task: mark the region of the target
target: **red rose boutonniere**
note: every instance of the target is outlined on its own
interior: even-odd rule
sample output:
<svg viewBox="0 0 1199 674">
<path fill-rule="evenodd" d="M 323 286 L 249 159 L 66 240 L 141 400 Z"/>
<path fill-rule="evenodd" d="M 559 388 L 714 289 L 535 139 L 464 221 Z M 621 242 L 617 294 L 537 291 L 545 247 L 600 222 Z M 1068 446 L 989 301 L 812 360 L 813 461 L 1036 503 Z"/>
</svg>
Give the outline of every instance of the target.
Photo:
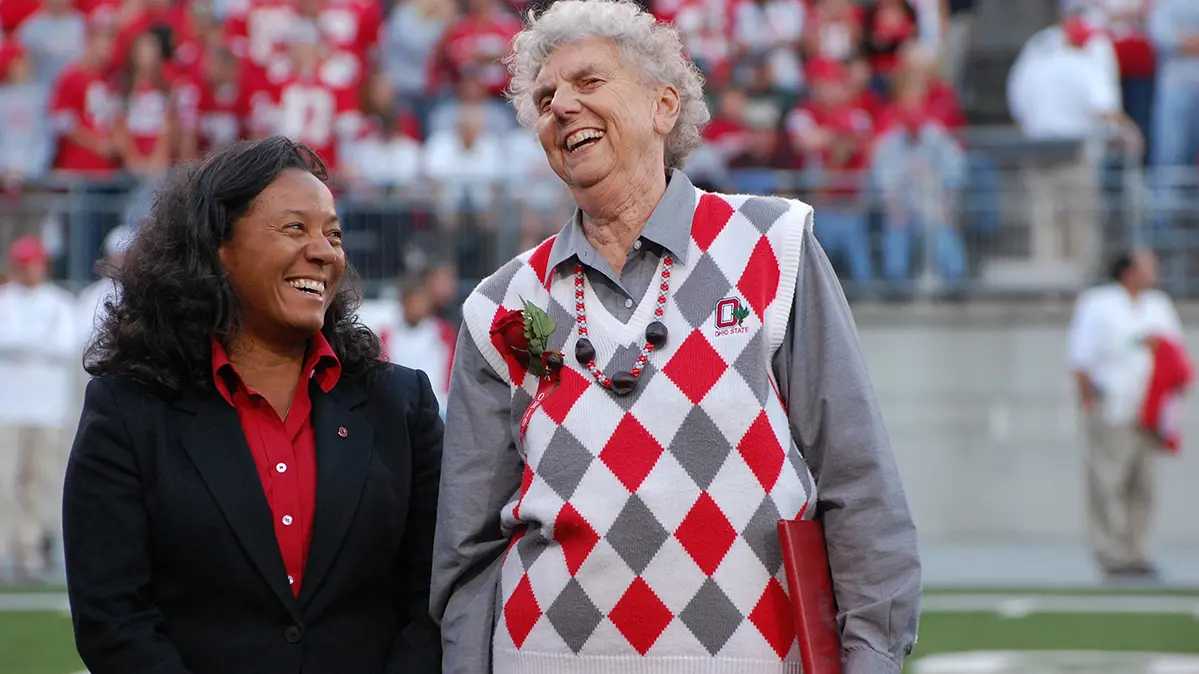
<svg viewBox="0 0 1199 674">
<path fill-rule="evenodd" d="M 550 316 L 534 304 L 523 300 L 524 310 L 512 310 L 502 309 L 494 321 L 490 331 L 493 343 L 506 357 L 514 358 L 521 368 L 541 379 L 557 379 L 563 365 L 563 353 L 546 349 L 549 338 L 557 327 Z"/>
</svg>

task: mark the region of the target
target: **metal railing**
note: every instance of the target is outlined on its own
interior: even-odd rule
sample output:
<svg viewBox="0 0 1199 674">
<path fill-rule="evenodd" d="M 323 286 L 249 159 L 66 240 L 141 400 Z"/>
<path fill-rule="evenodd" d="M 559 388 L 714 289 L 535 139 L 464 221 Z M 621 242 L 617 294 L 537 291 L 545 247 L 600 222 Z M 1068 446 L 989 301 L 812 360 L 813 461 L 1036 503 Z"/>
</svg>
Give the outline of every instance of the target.
<svg viewBox="0 0 1199 674">
<path fill-rule="evenodd" d="M 927 213 L 944 212 L 943 221 L 915 223 L 905 237 L 896 236 L 894 211 L 866 174 L 842 174 L 836 178 L 856 187 L 846 193 L 829 193 L 829 175 L 767 169 L 744 169 L 690 177 L 703 187 L 727 192 L 759 192 L 799 198 L 816 207 L 816 230 L 851 295 L 933 297 L 1072 293 L 1101 277 L 1107 258 L 1117 249 L 1134 243 L 1152 246 L 1162 259 L 1162 285 L 1173 294 L 1199 296 L 1199 171 L 1191 167 L 1146 170 L 1123 155 L 1108 153 L 1084 165 L 1079 163 L 1077 149 L 1023 154 L 1018 146 L 976 141 L 960 184 L 944 185 L 931 178 L 910 208 Z M 574 208 L 568 192 L 554 179 L 511 179 L 496 185 L 438 185 L 425 181 L 385 191 L 340 185 L 337 190 L 349 257 L 372 295 L 404 272 L 412 250 L 432 251 L 456 263 L 467 286 L 530 244 L 558 230 Z M 39 226 L 54 258 L 54 277 L 76 292 L 96 278 L 95 267 L 106 231 L 144 215 L 154 188 L 126 182 L 57 182 L 33 184 L 21 194 L 0 197 L 0 237 Z M 1062 234 L 1085 239 L 1061 246 Z M 955 264 L 961 278 L 952 278 Z"/>
</svg>

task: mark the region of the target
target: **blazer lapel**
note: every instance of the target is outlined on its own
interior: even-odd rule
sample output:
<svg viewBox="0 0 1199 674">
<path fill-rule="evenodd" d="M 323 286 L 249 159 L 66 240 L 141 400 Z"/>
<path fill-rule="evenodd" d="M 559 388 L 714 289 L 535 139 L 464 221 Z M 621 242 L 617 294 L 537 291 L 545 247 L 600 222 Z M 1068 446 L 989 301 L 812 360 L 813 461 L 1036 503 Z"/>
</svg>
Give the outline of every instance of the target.
<svg viewBox="0 0 1199 674">
<path fill-rule="evenodd" d="M 299 600 L 302 606 L 313 596 L 333 564 L 356 511 L 362 492 L 369 462 L 373 449 L 373 427 L 353 409 L 367 400 L 366 391 L 356 382 L 340 384 L 326 394 L 313 382 L 312 388 L 312 410 L 317 462 L 317 483 L 316 504 L 311 543 Z"/>
<path fill-rule="evenodd" d="M 184 447 L 225 516 L 230 527 L 267 583 L 298 621 L 296 600 L 286 579 L 287 575 L 276 541 L 270 508 L 236 411 L 214 392 L 185 399 L 180 407 L 191 412 L 183 426 L 182 438 Z"/>
</svg>

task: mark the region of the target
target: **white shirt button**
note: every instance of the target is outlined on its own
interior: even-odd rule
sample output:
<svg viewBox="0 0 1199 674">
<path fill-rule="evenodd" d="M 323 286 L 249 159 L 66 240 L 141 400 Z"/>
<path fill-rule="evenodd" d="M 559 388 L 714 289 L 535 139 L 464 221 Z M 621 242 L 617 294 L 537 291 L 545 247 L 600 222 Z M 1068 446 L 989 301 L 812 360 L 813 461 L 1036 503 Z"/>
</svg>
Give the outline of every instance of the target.
<svg viewBox="0 0 1199 674">
<path fill-rule="evenodd" d="M 642 247 L 642 241 L 638 238 L 634 243 L 633 245 L 635 250 L 640 250 Z"/>
<path fill-rule="evenodd" d="M 626 308 L 631 308 L 633 305 L 633 300 L 631 299 L 626 299 L 624 304 Z"/>
<path fill-rule="evenodd" d="M 278 473 L 284 473 L 287 469 L 287 464 L 280 462 L 274 467 Z"/>
<path fill-rule="evenodd" d="M 289 582 L 289 585 L 294 585 L 294 580 L 293 576 L 289 575 L 288 574 L 287 578 Z"/>
<path fill-rule="evenodd" d="M 293 522 L 293 517 L 290 515 L 284 515 L 282 518 L 282 523 L 286 526 L 290 526 Z"/>
</svg>

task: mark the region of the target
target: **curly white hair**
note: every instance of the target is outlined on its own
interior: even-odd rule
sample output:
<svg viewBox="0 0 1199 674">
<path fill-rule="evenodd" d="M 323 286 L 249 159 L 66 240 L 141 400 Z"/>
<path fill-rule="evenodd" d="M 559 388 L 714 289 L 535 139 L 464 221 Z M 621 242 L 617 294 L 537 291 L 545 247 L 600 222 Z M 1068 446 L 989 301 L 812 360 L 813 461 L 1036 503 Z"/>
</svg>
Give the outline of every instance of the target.
<svg viewBox="0 0 1199 674">
<path fill-rule="evenodd" d="M 667 168 L 681 168 L 701 142 L 700 132 L 710 119 L 710 113 L 704 99 L 702 74 L 685 54 L 680 36 L 671 25 L 659 22 L 631 0 L 565 0 L 555 3 L 539 15 L 530 12 L 525 29 L 514 38 L 512 53 L 505 59 L 512 77 L 507 93 L 523 126 L 532 127 L 540 115 L 531 91 L 544 61 L 554 49 L 590 37 L 611 39 L 627 62 L 638 67 L 647 83 L 671 86 L 677 89 L 680 99 L 680 114 L 665 143 L 665 161 Z"/>
</svg>

